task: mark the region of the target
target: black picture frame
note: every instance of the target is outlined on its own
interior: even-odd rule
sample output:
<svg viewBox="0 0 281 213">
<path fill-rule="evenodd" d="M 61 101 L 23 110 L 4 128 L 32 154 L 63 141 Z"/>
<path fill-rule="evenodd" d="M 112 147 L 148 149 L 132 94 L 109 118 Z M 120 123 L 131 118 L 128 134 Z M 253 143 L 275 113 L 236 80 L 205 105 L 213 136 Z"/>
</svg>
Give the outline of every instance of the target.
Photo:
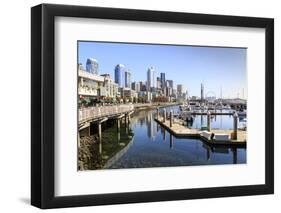
<svg viewBox="0 0 281 213">
<path fill-rule="evenodd" d="M 45 209 L 50 208 L 85 206 L 98 205 L 130 203 L 162 201 L 204 198 L 215 198 L 220 197 L 270 194 L 274 193 L 274 20 L 270 18 L 263 18 L 217 15 L 186 13 L 158 11 L 123 9 L 119 9 L 96 7 L 58 5 L 48 4 L 42 4 L 31 8 L 31 204 L 37 207 Z M 258 28 L 264 28 L 266 33 L 265 63 L 266 107 L 265 113 L 266 117 L 265 132 L 265 184 L 257 185 L 229 186 L 210 188 L 185 189 L 121 193 L 65 196 L 56 197 L 54 194 L 55 184 L 54 157 L 55 107 L 54 62 L 55 58 L 54 29 L 54 21 L 57 16 L 69 17 L 94 18 L 154 22 L 230 26 Z"/>
</svg>

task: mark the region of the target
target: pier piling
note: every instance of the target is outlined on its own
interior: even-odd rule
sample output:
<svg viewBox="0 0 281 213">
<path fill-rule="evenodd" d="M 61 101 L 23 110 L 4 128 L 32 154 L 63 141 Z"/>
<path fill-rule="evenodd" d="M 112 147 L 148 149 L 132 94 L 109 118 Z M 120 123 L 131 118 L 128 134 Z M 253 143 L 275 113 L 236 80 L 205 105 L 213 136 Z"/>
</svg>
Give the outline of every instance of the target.
<svg viewBox="0 0 281 213">
<path fill-rule="evenodd" d="M 117 119 L 117 132 L 120 132 L 120 119 Z"/>
<path fill-rule="evenodd" d="M 236 140 L 237 140 L 238 126 L 238 115 L 236 111 L 233 115 L 233 127 L 234 125 L 233 132 L 233 139 Z"/>
<path fill-rule="evenodd" d="M 207 127 L 208 131 L 211 131 L 211 114 L 209 110 L 207 113 Z"/>
<path fill-rule="evenodd" d="M 170 127 L 172 127 L 173 123 L 173 111 L 170 111 Z"/>
</svg>

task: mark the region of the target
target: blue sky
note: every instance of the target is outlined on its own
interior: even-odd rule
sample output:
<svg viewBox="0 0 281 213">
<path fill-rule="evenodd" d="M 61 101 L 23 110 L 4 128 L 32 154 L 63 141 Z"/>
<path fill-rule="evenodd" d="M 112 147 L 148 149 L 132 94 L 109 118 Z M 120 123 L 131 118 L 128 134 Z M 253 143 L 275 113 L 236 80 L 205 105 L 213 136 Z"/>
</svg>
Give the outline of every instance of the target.
<svg viewBox="0 0 281 213">
<path fill-rule="evenodd" d="M 114 67 L 119 63 L 124 64 L 132 73 L 132 81 L 146 81 L 147 71 L 148 67 L 153 66 L 156 70 L 158 77 L 162 71 L 166 74 L 166 80 L 174 80 L 174 85 L 179 84 L 183 84 L 188 91 L 190 96 L 195 95 L 200 97 L 200 84 L 203 83 L 205 88 L 205 94 L 212 95 L 214 92 L 217 97 L 220 97 L 220 88 L 222 88 L 222 95 L 226 98 L 238 97 L 242 98 L 244 88 L 244 96 L 246 99 L 247 91 L 247 82 L 246 55 L 247 49 L 243 48 L 228 48 L 192 46 L 164 45 L 133 44 L 123 43 L 95 42 L 79 41 L 78 44 L 78 63 L 82 63 L 85 68 L 87 58 L 94 58 L 98 60 L 99 64 L 99 74 L 109 73 L 114 80 Z"/>
</svg>

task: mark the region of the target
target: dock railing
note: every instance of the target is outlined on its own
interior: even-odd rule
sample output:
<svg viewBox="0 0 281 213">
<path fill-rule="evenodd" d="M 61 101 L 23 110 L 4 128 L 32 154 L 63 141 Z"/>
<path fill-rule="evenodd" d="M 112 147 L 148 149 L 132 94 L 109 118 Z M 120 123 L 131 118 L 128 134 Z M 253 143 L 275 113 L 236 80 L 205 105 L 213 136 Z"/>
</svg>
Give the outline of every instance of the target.
<svg viewBox="0 0 281 213">
<path fill-rule="evenodd" d="M 122 105 L 105 106 L 95 107 L 90 107 L 82 109 L 79 109 L 79 122 L 82 122 L 91 119 L 97 119 L 102 117 L 111 116 L 112 116 L 128 112 L 134 110 L 134 105 L 130 104 L 124 104 Z"/>
</svg>

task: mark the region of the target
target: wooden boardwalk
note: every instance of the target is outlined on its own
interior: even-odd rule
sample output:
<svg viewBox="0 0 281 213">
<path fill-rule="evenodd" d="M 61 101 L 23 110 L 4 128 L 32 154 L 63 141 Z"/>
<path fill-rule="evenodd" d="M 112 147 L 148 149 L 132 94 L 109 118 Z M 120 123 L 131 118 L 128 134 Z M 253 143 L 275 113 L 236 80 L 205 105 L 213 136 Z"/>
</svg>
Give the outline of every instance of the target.
<svg viewBox="0 0 281 213">
<path fill-rule="evenodd" d="M 232 140 L 232 139 L 224 141 L 212 140 L 201 136 L 202 131 L 198 129 L 189 128 L 183 125 L 175 119 L 174 120 L 172 127 L 170 127 L 170 120 L 167 119 L 166 122 L 163 122 L 163 118 L 159 116 L 159 119 L 155 118 L 155 121 L 158 123 L 167 130 L 177 137 L 192 137 L 201 139 L 209 145 L 217 145 L 234 146 L 238 146 L 245 147 L 246 145 L 246 137 L 247 139 L 246 131 L 238 130 L 237 139 L 238 140 Z M 231 135 L 232 131 L 234 130 L 229 130 L 211 129 L 210 133 L 211 132 L 215 134 L 226 134 Z"/>
</svg>

